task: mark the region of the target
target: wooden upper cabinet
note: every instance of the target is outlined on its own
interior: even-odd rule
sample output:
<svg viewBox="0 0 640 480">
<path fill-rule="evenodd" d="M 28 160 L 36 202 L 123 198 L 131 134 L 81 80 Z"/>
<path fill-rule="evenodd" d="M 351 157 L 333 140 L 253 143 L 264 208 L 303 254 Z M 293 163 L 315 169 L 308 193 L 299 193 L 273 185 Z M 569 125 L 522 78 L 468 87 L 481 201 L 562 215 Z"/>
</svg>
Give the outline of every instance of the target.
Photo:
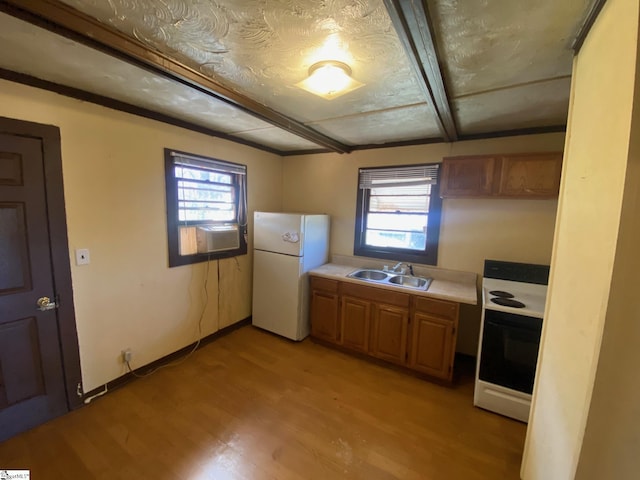
<svg viewBox="0 0 640 480">
<path fill-rule="evenodd" d="M 492 192 L 498 159 L 490 156 L 467 156 L 463 157 L 450 157 L 443 159 L 443 168 L 440 183 L 440 193 L 443 198 L 454 197 L 470 197 L 487 196 L 492 194 Z"/>
<path fill-rule="evenodd" d="M 500 180 L 498 186 L 497 196 L 533 197 L 543 197 L 550 198 L 558 195 L 560 183 L 562 159 L 562 153 L 549 153 L 545 154 L 511 155 L 502 158 Z"/>
<path fill-rule="evenodd" d="M 440 190 L 442 198 L 478 198 L 487 197 L 518 198 L 552 198 L 558 195 L 560 180 L 562 160 L 562 152 L 538 153 L 449 157 L 444 158 L 440 186 Z"/>
</svg>

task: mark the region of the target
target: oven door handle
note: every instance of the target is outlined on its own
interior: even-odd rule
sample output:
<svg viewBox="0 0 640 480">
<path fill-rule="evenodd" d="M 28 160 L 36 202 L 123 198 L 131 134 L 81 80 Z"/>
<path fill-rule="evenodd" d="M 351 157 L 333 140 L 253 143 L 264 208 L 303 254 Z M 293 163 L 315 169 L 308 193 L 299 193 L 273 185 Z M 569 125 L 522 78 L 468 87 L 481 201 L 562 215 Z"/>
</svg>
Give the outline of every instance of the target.
<svg viewBox="0 0 640 480">
<path fill-rule="evenodd" d="M 522 324 L 517 322 L 513 322 L 508 320 L 502 320 L 498 321 L 492 320 L 485 320 L 485 325 L 496 328 L 507 328 L 529 332 L 533 332 L 540 331 L 540 327 L 532 326 L 526 324 Z"/>
</svg>

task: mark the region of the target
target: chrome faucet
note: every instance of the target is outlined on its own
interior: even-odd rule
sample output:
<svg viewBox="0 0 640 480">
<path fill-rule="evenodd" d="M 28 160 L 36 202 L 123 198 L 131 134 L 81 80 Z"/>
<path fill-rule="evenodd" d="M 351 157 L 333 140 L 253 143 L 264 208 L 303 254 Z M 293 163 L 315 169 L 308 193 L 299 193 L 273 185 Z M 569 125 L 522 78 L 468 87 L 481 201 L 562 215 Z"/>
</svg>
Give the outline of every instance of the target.
<svg viewBox="0 0 640 480">
<path fill-rule="evenodd" d="M 414 273 L 412 265 L 405 262 L 400 262 L 390 269 L 391 272 L 397 272 L 395 273 L 405 274 L 406 272 L 405 268 L 403 266 L 402 270 L 401 268 L 404 264 L 408 269 L 411 276 L 414 276 Z"/>
</svg>

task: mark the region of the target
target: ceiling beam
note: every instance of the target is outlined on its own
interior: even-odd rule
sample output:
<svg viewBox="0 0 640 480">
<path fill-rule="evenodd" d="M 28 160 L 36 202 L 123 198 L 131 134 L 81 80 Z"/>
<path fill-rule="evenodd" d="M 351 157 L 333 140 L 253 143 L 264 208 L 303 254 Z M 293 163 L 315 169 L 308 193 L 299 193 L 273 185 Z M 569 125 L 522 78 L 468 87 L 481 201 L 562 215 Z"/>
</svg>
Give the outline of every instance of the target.
<svg viewBox="0 0 640 480">
<path fill-rule="evenodd" d="M 434 33 L 425 0 L 383 0 L 394 26 L 416 73 L 420 86 L 423 90 L 430 106 L 436 115 L 439 128 L 445 141 L 454 141 L 458 139 L 458 135 L 439 63 L 437 49 L 435 45 Z"/>
<path fill-rule="evenodd" d="M 10 81 L 57 93 L 64 96 L 99 105 L 112 109 L 186 129 L 214 137 L 220 138 L 282 156 L 289 152 L 277 149 L 229 134 L 222 132 L 172 116 L 108 97 L 42 79 L 25 74 L 5 69 L 0 67 L 0 78 Z"/>
<path fill-rule="evenodd" d="M 0 0 L 0 11 L 11 15 L 133 64 L 160 75 L 188 86 L 235 107 L 262 120 L 335 152 L 348 153 L 352 148 L 266 106 L 226 87 L 209 77 L 192 68 L 148 47 L 136 39 L 132 38 L 57 0 Z"/>
</svg>

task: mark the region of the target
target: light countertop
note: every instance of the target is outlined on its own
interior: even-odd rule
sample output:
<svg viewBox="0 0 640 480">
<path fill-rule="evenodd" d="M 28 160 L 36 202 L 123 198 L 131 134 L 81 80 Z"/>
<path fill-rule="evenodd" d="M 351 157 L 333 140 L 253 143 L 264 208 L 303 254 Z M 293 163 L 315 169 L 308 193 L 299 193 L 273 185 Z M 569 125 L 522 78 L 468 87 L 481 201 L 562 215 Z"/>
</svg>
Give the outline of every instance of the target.
<svg viewBox="0 0 640 480">
<path fill-rule="evenodd" d="M 416 275 L 431 277 L 433 280 L 427 291 L 394 285 L 384 284 L 348 277 L 347 275 L 357 269 L 371 267 L 365 266 L 357 266 L 339 263 L 328 263 L 310 271 L 308 274 L 335 280 L 391 290 L 421 296 L 452 301 L 467 304 L 476 305 L 478 301 L 476 282 L 478 277 L 475 273 L 463 272 L 455 272 L 433 268 L 426 272 L 417 271 Z"/>
</svg>

